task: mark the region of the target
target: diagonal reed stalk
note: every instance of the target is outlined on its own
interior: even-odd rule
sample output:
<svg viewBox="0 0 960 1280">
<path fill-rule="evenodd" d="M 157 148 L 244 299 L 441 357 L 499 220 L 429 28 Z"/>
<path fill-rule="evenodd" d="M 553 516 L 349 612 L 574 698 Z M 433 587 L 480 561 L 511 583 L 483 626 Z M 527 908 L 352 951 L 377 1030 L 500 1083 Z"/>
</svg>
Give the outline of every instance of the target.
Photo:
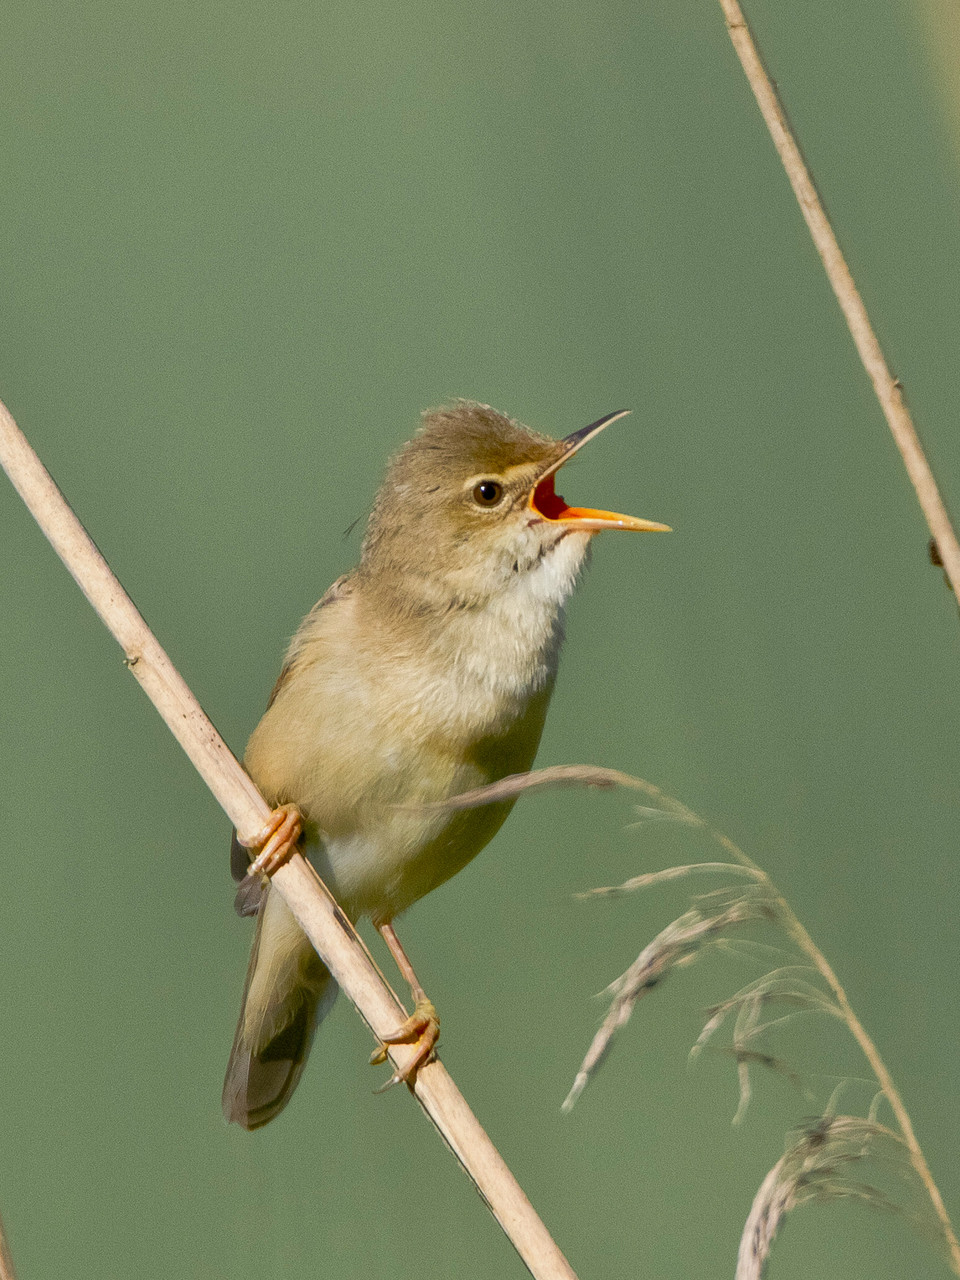
<svg viewBox="0 0 960 1280">
<path fill-rule="evenodd" d="M 954 593 L 960 600 L 960 545 L 906 403 L 901 382 L 892 374 L 784 108 L 761 57 L 751 29 L 738 0 L 719 0 L 733 45 L 780 158 L 826 272 L 920 504 Z M 960 1246 L 939 1192 L 924 1159 L 903 1102 L 873 1042 L 855 1014 L 833 970 L 787 904 L 783 903 L 784 917 L 797 944 L 805 951 L 832 989 L 852 1033 L 871 1065 L 895 1114 L 915 1168 L 927 1190 L 947 1240 L 953 1269 L 960 1276 Z M 745 855 L 722 836 L 713 834 L 743 865 L 752 865 Z"/>
<path fill-rule="evenodd" d="M 868 374 L 934 540 L 946 574 L 956 596 L 960 601 L 960 545 L 906 403 L 901 382 L 892 374 L 860 294 L 841 249 L 778 93 L 766 70 L 749 25 L 738 0 L 719 0 L 732 42 L 798 202 L 865 369 Z"/>
<path fill-rule="evenodd" d="M 263 827 L 271 810 L 203 711 L 5 407 L 0 402 L 0 462 L 46 536 L 123 650 L 127 668 L 133 673 L 240 834 L 253 835 Z M 576 1280 L 575 1274 L 442 1064 L 437 1060 L 420 1069 L 412 1092 L 472 1181 L 533 1276 L 541 1280 Z M 378 1038 L 389 1035 L 404 1011 L 353 928 L 308 862 L 297 854 L 272 877 L 275 886 L 349 998 Z M 389 1045 L 389 1055 L 396 1069 L 403 1069 L 413 1052 L 412 1046 Z"/>
<path fill-rule="evenodd" d="M 0 1280 L 16 1280 L 16 1274 L 13 1262 L 2 1221 L 0 1221 Z"/>
<path fill-rule="evenodd" d="M 938 1187 L 932 1175 L 900 1093 L 873 1040 L 857 1016 L 844 989 L 831 965 L 766 872 L 729 838 L 711 827 L 705 820 L 650 782 L 612 769 L 589 766 L 558 766 L 513 776 L 442 803 L 442 808 L 457 809 L 495 802 L 555 787 L 587 786 L 605 788 L 621 786 L 643 792 L 669 814 L 702 831 L 721 846 L 733 862 L 762 884 L 775 911 L 777 920 L 822 977 L 834 997 L 842 1019 L 862 1051 L 895 1118 L 912 1168 L 926 1191 L 941 1229 L 954 1273 L 960 1276 L 960 1244 Z M 595 1038 L 571 1094 L 571 1099 L 581 1090 L 593 1068 L 600 1062 L 619 1023 L 612 1017 Z M 660 876 L 640 877 L 619 888 L 624 890 Z M 700 865 L 713 870 L 718 864 L 708 863 Z M 678 874 L 689 868 L 673 868 Z"/>
</svg>

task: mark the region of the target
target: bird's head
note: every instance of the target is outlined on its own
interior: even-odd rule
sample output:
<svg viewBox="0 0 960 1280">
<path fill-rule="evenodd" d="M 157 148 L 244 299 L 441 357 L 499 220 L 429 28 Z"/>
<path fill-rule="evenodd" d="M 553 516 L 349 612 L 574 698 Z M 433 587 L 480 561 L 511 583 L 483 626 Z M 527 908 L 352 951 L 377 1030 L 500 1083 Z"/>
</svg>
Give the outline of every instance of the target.
<svg viewBox="0 0 960 1280">
<path fill-rule="evenodd" d="M 436 588 L 437 603 L 445 599 L 470 608 L 532 576 L 560 601 L 570 592 L 593 535 L 604 530 L 669 531 L 666 525 L 609 511 L 569 506 L 556 490 L 556 473 L 584 444 L 628 411 L 612 413 L 558 441 L 536 432 L 483 405 L 463 401 L 425 414 L 421 429 L 393 458 L 377 496 L 364 543 L 362 568 L 367 574 L 417 579 Z"/>
</svg>

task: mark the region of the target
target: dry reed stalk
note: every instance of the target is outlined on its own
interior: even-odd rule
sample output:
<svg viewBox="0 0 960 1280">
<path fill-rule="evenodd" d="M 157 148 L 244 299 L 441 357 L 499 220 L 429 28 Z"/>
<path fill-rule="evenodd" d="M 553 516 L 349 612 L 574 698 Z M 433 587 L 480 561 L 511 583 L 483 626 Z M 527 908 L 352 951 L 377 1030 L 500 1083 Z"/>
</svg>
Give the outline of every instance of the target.
<svg viewBox="0 0 960 1280">
<path fill-rule="evenodd" d="M 255 835 L 264 825 L 271 810 L 224 742 L 79 521 L 4 405 L 0 402 L 0 462 L 53 547 L 124 651 L 126 667 L 134 674 L 240 835 Z M 472 1181 L 536 1280 L 576 1280 L 575 1274 L 442 1064 L 438 1060 L 420 1069 L 412 1092 Z M 275 874 L 272 881 L 338 982 L 378 1039 L 394 1030 L 403 1007 L 385 981 L 357 934 L 309 863 L 298 854 Z M 396 1069 L 402 1069 L 414 1051 L 411 1046 L 391 1045 L 388 1051 Z"/>
<path fill-rule="evenodd" d="M 16 1273 L 3 1226 L 2 1220 L 0 1220 L 0 1280 L 16 1280 Z"/>
<path fill-rule="evenodd" d="M 890 370 L 864 304 L 842 252 L 775 87 L 764 66 L 751 31 L 738 0 L 719 0 L 732 42 L 798 202 L 865 369 L 868 374 L 938 550 L 946 574 L 956 596 L 960 601 L 960 546 L 904 398 L 902 384 Z"/>
<path fill-rule="evenodd" d="M 960 546 L 904 398 L 902 384 L 890 370 L 864 304 L 845 259 L 775 86 L 766 70 L 749 25 L 738 0 L 719 0 L 733 45 L 780 158 L 826 272 L 902 458 L 955 595 L 960 599 Z M 853 1011 L 843 989 L 826 960 L 785 902 L 795 940 L 809 955 L 833 991 L 852 1032 L 880 1082 L 900 1126 L 914 1166 L 928 1192 L 947 1240 L 953 1270 L 960 1276 L 960 1246 L 941 1197 L 915 1137 L 909 1115 L 875 1046 Z"/>
</svg>

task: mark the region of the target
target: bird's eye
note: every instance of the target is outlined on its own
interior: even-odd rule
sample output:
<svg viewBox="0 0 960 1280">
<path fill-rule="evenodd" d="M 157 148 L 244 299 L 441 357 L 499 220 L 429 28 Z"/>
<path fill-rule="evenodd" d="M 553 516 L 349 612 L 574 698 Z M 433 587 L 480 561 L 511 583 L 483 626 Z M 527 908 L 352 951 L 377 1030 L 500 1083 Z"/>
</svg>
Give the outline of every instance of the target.
<svg viewBox="0 0 960 1280">
<path fill-rule="evenodd" d="M 473 497 L 478 506 L 489 508 L 496 506 L 501 500 L 503 496 L 503 487 L 499 482 L 492 480 L 485 480 L 478 483 L 473 490 Z"/>
</svg>

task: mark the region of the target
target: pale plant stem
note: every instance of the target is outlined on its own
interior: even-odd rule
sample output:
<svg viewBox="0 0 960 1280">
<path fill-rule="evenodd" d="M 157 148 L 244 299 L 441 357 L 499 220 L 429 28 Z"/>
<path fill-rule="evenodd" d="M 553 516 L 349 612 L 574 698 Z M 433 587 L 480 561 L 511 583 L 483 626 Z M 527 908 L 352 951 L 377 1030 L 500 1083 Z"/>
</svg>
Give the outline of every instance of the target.
<svg viewBox="0 0 960 1280">
<path fill-rule="evenodd" d="M 271 810 L 213 726 L 6 409 L 0 403 L 0 462 L 52 545 L 125 653 L 125 664 L 141 684 L 241 836 L 253 836 L 263 828 Z M 436 1060 L 417 1072 L 414 1095 L 484 1199 L 532 1275 L 540 1280 L 576 1280 L 575 1274 L 442 1064 Z M 393 1032 L 403 1008 L 382 977 L 353 928 L 309 863 L 297 854 L 271 880 L 344 991 L 378 1039 Z M 391 1045 L 388 1052 L 397 1070 L 406 1065 L 414 1051 L 413 1046 Z"/>
<path fill-rule="evenodd" d="M 0 1221 L 0 1280 L 16 1280 L 16 1273 L 2 1221 Z"/>
<path fill-rule="evenodd" d="M 960 601 L 960 546 L 904 398 L 902 384 L 890 370 L 864 304 L 838 242 L 775 87 L 764 66 L 751 31 L 738 0 L 719 0 L 732 42 L 779 155 L 831 285 L 846 320 L 858 352 L 875 391 L 936 545 L 946 574 L 957 597 Z"/>
<path fill-rule="evenodd" d="M 902 385 L 890 370 L 873 327 L 775 87 L 764 66 L 749 25 L 738 0 L 719 0 L 732 42 L 798 202 L 865 369 L 868 374 L 936 544 L 947 576 L 955 593 L 960 600 L 960 546 L 903 396 Z M 873 1042 L 853 1010 L 832 968 L 784 899 L 779 898 L 785 926 L 831 988 L 851 1032 L 867 1058 L 897 1120 L 915 1170 L 924 1185 L 944 1232 L 954 1272 L 960 1276 L 960 1243 L 920 1147 L 903 1101 Z M 755 865 L 725 837 L 713 833 L 744 865 Z"/>
<path fill-rule="evenodd" d="M 850 1032 L 859 1045 L 873 1071 L 896 1120 L 915 1172 L 925 1188 L 943 1232 L 953 1272 L 960 1277 L 960 1245 L 950 1217 L 913 1128 L 911 1119 L 900 1094 L 872 1039 L 855 1013 L 843 988 L 829 963 L 784 899 L 778 895 L 782 915 L 788 931 L 819 971 L 832 991 Z"/>
</svg>

